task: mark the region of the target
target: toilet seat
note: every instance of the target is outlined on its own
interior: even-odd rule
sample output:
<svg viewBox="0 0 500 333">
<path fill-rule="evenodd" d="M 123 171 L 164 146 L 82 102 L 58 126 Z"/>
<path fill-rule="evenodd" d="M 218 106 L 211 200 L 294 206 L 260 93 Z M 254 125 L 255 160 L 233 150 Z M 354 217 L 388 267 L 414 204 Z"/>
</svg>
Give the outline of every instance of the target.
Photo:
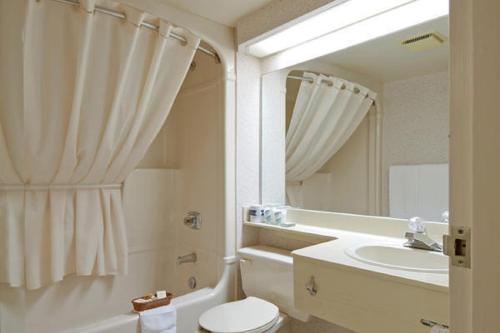
<svg viewBox="0 0 500 333">
<path fill-rule="evenodd" d="M 200 326 L 206 330 L 215 333 L 259 333 L 264 332 L 273 327 L 278 320 L 279 316 L 279 310 L 277 306 L 264 300 L 254 297 L 249 297 L 243 300 L 226 303 L 215 307 L 203 313 L 199 320 Z"/>
</svg>

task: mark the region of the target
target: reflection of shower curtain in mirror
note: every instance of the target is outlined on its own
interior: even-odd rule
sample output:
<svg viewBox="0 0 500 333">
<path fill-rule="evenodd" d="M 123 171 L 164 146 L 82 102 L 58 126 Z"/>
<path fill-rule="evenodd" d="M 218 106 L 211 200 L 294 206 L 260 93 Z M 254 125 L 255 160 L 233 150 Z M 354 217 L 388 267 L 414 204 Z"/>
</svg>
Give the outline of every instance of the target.
<svg viewBox="0 0 500 333">
<path fill-rule="evenodd" d="M 10 1 L 27 4 L 23 35 L 20 28 L 1 40 L 0 49 L 9 46 L 20 55 L 16 60 L 0 51 L 0 72 L 9 74 L 5 82 L 23 82 L 16 85 L 1 84 L 0 101 L 0 281 L 15 287 L 37 288 L 62 279 L 66 274 L 89 275 L 120 275 L 127 271 L 127 241 L 122 203 L 121 184 L 140 161 L 166 119 L 187 72 L 199 42 L 198 38 L 187 31 L 174 28 L 187 39 L 185 44 L 169 37 L 174 26 L 128 6 L 107 1 L 106 5 L 126 14 L 124 20 L 94 11 L 95 0 L 80 1 L 80 6 L 51 1 Z M 145 19 L 159 26 L 158 31 L 144 28 L 141 24 Z M 8 19 L 9 11 L 2 11 L 0 21 Z"/>
<path fill-rule="evenodd" d="M 373 104 L 376 94 L 366 88 L 339 78 L 305 72 L 303 76 L 314 81 L 302 81 L 295 104 L 290 124 L 286 137 L 286 191 L 288 204 L 295 207 L 302 207 L 302 182 L 320 170 L 323 165 L 342 147 L 362 121 Z M 331 82 L 334 84 L 328 84 L 324 82 Z"/>
</svg>

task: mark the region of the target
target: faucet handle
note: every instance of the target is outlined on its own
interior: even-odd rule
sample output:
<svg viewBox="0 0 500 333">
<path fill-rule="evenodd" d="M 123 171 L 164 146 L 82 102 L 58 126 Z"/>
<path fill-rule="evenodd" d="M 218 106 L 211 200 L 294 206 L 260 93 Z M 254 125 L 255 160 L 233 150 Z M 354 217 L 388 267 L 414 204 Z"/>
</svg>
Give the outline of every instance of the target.
<svg viewBox="0 0 500 333">
<path fill-rule="evenodd" d="M 423 223 L 423 219 L 419 217 L 413 217 L 408 220 L 408 225 L 410 229 L 412 232 L 425 233 L 426 231 L 425 225 Z"/>
</svg>

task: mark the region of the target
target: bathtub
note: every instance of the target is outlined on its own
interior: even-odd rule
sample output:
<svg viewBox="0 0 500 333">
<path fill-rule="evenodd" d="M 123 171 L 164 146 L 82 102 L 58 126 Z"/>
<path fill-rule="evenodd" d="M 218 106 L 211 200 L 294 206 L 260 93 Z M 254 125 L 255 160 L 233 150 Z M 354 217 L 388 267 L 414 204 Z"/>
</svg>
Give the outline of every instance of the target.
<svg viewBox="0 0 500 333">
<path fill-rule="evenodd" d="M 226 302 L 230 300 L 234 290 L 238 257 L 224 257 L 225 267 L 222 277 L 215 288 L 205 288 L 174 298 L 171 303 L 177 308 L 177 333 L 186 333 L 199 332 L 198 319 L 203 312 L 215 306 Z M 139 314 L 132 312 L 124 314 L 118 315 L 95 323 L 74 329 L 64 331 L 60 333 L 140 333 Z"/>
</svg>

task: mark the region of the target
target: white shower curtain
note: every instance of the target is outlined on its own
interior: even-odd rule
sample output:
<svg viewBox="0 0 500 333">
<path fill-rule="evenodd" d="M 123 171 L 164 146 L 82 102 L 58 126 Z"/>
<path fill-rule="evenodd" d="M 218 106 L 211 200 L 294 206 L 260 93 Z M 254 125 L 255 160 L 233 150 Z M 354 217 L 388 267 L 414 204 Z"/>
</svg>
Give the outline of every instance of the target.
<svg viewBox="0 0 500 333">
<path fill-rule="evenodd" d="M 175 28 L 170 24 L 129 7 L 106 1 L 104 5 L 127 15 L 125 20 L 94 11 L 95 0 L 82 1 L 79 7 L 48 0 L 27 0 L 20 79 L 13 77 L 11 82 L 22 81 L 22 90 L 14 85 L 2 86 L 0 97 L 0 281 L 15 287 L 37 288 L 62 279 L 66 274 L 89 275 L 105 275 L 124 274 L 127 270 L 127 244 L 120 185 L 140 161 L 166 119 L 198 46 L 199 39 L 187 31 Z M 167 36 L 174 30 L 185 37 L 188 43 L 182 43 Z M 159 26 L 158 32 L 140 26 L 144 19 Z M 16 63 L 2 51 L 0 61 Z M 21 38 L 21 31 L 15 31 L 17 38 Z M 9 14 L 2 12 L 2 20 Z M 9 67 L 4 63 L 0 69 Z"/>
<path fill-rule="evenodd" d="M 286 136 L 286 183 L 287 201 L 292 206 L 301 208 L 303 204 L 302 195 L 302 182 L 320 170 L 325 163 L 342 147 L 362 121 L 373 104 L 376 94 L 363 86 L 338 78 L 304 72 L 303 76 L 313 81 L 302 81 L 295 103 L 291 120 Z M 321 83 L 324 79 L 334 84 Z"/>
</svg>

